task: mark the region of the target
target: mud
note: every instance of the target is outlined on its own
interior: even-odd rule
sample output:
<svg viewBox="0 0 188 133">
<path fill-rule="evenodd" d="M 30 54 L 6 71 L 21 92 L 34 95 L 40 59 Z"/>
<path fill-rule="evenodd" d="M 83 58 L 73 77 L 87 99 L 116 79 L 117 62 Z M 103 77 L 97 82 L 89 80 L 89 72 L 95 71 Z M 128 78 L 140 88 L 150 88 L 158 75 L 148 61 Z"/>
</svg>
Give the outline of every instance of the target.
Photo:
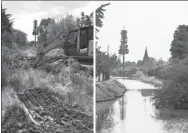
<svg viewBox="0 0 188 133">
<path fill-rule="evenodd" d="M 82 108 L 81 108 L 77 105 L 72 105 L 68 104 L 63 96 L 47 88 L 35 88 L 27 90 L 23 92 L 18 93 L 17 95 L 19 99 L 23 105 L 23 107 L 16 107 L 16 106 L 9 110 L 9 112 L 6 112 L 6 118 L 3 120 L 2 125 L 2 133 L 66 133 L 92 133 L 93 131 L 93 117 L 88 115 L 84 113 Z M 26 110 L 28 111 L 23 111 Z"/>
</svg>

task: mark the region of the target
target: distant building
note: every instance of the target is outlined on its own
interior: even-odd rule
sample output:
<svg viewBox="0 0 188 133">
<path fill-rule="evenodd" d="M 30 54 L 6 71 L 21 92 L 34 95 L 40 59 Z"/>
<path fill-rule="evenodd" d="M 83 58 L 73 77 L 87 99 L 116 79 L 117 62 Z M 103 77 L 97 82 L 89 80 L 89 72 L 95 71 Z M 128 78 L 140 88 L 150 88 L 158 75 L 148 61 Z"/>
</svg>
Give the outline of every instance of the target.
<svg viewBox="0 0 188 133">
<path fill-rule="evenodd" d="M 147 47 L 146 47 L 143 59 L 141 68 L 146 72 L 148 72 L 148 70 L 155 68 L 155 64 L 154 59 L 148 56 L 148 52 Z"/>
</svg>

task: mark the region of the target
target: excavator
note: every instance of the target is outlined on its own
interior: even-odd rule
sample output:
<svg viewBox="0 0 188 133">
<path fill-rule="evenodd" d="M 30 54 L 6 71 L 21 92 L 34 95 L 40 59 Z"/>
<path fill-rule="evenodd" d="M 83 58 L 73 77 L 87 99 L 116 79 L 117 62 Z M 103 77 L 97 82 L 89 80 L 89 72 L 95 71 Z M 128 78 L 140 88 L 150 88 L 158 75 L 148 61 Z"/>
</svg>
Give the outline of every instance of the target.
<svg viewBox="0 0 188 133">
<path fill-rule="evenodd" d="M 62 32 L 60 33 L 54 38 L 48 42 L 42 44 L 37 53 L 37 57 L 34 63 L 33 67 L 36 68 L 40 65 L 40 63 L 45 55 L 46 54 L 50 51 L 57 48 L 61 47 L 65 50 L 64 51 L 65 56 L 74 58 L 76 60 L 81 64 L 86 65 L 92 65 L 93 63 L 93 43 L 94 45 L 93 38 L 93 26 L 87 26 L 89 27 L 85 27 L 77 28 L 67 33 Z M 57 40 L 60 39 L 59 43 L 51 43 L 55 40 Z M 63 34 L 65 35 L 62 35 Z"/>
</svg>

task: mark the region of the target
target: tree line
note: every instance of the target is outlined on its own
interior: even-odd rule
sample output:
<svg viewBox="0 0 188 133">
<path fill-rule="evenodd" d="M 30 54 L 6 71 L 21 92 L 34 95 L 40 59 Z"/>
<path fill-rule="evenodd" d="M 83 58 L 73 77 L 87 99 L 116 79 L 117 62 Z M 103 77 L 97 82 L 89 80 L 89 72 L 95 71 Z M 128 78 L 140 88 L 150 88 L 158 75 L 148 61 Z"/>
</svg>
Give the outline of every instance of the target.
<svg viewBox="0 0 188 133">
<path fill-rule="evenodd" d="M 170 47 L 171 57 L 168 62 L 167 62 L 163 65 L 158 67 L 157 69 L 159 69 L 154 73 L 162 75 L 158 78 L 164 80 L 164 84 L 161 90 L 157 93 L 155 95 L 153 98 L 154 104 L 157 108 L 164 107 L 166 107 L 176 109 L 188 109 L 188 25 L 179 25 L 177 29 L 175 30 L 173 39 Z"/>
</svg>

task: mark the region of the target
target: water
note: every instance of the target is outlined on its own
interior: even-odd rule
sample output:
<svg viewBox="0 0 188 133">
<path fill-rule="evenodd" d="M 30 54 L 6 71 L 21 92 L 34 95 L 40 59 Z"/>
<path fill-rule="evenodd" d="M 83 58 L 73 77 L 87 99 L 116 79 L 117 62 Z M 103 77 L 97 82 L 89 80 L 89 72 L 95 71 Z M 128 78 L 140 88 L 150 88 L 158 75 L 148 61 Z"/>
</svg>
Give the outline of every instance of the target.
<svg viewBox="0 0 188 133">
<path fill-rule="evenodd" d="M 124 97 L 121 98 L 117 100 L 108 102 L 101 103 L 97 103 L 96 108 L 97 106 L 97 133 L 188 133 L 188 120 L 186 119 L 174 117 L 174 118 L 163 119 L 161 118 L 155 117 L 155 112 L 156 110 L 152 107 L 152 103 L 150 101 L 150 97 L 154 91 L 158 91 L 157 90 L 154 86 L 140 82 L 135 80 L 131 80 L 125 79 L 126 80 L 118 79 L 118 81 L 125 85 L 129 90 L 125 93 Z"/>
</svg>

